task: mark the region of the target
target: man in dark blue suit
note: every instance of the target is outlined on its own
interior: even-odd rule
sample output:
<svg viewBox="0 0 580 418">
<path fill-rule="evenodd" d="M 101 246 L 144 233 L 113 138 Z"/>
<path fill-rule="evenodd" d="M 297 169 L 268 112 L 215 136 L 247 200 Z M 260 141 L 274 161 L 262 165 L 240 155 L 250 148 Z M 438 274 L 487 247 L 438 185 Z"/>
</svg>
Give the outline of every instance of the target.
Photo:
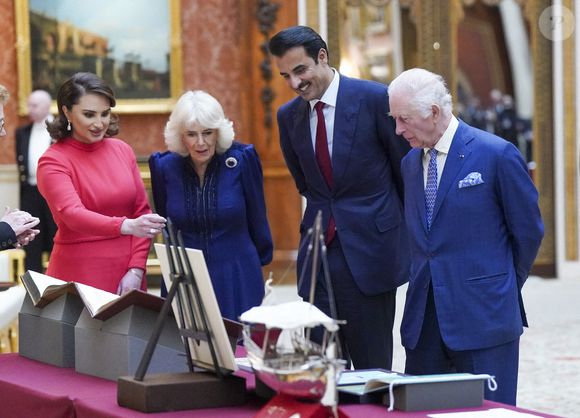
<svg viewBox="0 0 580 418">
<path fill-rule="evenodd" d="M 409 149 L 408 144 L 395 134 L 394 124 L 389 115 L 387 87 L 378 83 L 344 77 L 329 65 L 329 53 L 325 41 L 309 27 L 297 26 L 282 30 L 270 40 L 269 47 L 281 75 L 299 96 L 282 106 L 277 113 L 282 152 L 300 194 L 306 198 L 306 207 L 300 228 L 301 238 L 297 263 L 298 272 L 310 267 L 305 260 L 307 232 L 313 225 L 317 213 L 321 210 L 323 226 L 326 230 L 326 241 L 332 291 L 326 288 L 321 272 L 318 276 L 314 304 L 330 315 L 330 299 L 334 295 L 339 319 L 348 321 L 342 328 L 344 354 L 358 368 L 380 367 L 390 369 L 392 361 L 392 332 L 395 309 L 396 288 L 408 280 L 408 241 L 403 221 L 400 161 Z M 308 301 L 310 278 L 308 273 L 298 284 L 299 294 Z"/>
<path fill-rule="evenodd" d="M 39 219 L 32 216 L 27 212 L 18 210 L 12 210 L 6 208 L 0 220 L 0 250 L 10 249 L 16 247 L 18 248 L 26 245 L 33 240 L 40 231 L 32 228 L 38 225 Z M 0 137 L 6 136 L 4 113 L 4 106 L 7 102 L 9 98 L 9 93 L 3 85 L 0 85 Z"/>
<path fill-rule="evenodd" d="M 43 252 L 51 252 L 53 245 L 53 239 L 57 228 L 47 203 L 39 191 L 37 185 L 36 171 L 39 158 L 51 144 L 51 138 L 48 132 L 46 122 L 53 120 L 50 113 L 51 97 L 49 93 L 43 90 L 34 90 L 28 98 L 27 106 L 30 123 L 17 129 L 15 135 L 16 160 L 20 176 L 20 206 L 22 210 L 36 214 L 40 220 L 39 228 L 42 232 L 36 240 L 26 247 L 25 269 L 37 272 L 44 272 L 42 260 Z"/>
<path fill-rule="evenodd" d="M 402 161 L 402 171 L 405 187 L 405 215 L 412 253 L 409 284 L 401 328 L 402 342 L 406 349 L 406 373 L 425 374 L 452 372 L 486 373 L 495 376 L 498 387 L 495 393 L 486 388 L 485 398 L 515 405 L 517 388 L 519 338 L 527 324 L 521 293 L 543 237 L 543 224 L 538 205 L 538 195 L 519 151 L 510 143 L 496 136 L 467 125 L 452 115 L 452 99 L 441 77 L 426 70 L 412 69 L 402 73 L 389 86 L 390 108 L 398 132 L 414 147 Z"/>
</svg>

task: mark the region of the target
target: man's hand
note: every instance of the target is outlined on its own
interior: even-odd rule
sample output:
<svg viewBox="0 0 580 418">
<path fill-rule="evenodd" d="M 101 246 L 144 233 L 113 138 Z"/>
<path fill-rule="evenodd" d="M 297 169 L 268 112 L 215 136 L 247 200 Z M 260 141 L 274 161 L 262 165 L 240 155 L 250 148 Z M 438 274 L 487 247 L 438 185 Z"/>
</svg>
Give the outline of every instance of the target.
<svg viewBox="0 0 580 418">
<path fill-rule="evenodd" d="M 40 222 L 39 218 L 33 216 L 27 212 L 15 209 L 13 210 L 6 206 L 5 212 L 0 221 L 5 222 L 12 228 L 14 232 L 17 237 L 35 227 Z"/>
</svg>

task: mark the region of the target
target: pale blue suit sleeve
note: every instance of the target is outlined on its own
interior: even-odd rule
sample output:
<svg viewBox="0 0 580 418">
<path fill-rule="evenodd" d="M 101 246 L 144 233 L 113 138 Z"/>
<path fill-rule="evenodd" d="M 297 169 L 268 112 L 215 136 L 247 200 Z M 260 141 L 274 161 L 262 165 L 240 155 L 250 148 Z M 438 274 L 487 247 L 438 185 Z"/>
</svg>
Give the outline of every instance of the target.
<svg viewBox="0 0 580 418">
<path fill-rule="evenodd" d="M 513 145 L 509 144 L 505 148 L 498 163 L 498 181 L 497 186 L 501 199 L 514 257 L 514 264 L 518 281 L 518 288 L 521 289 L 532 267 L 544 234 L 544 226 L 538 204 L 538 193 L 528 173 L 527 167 L 520 153 Z"/>
</svg>

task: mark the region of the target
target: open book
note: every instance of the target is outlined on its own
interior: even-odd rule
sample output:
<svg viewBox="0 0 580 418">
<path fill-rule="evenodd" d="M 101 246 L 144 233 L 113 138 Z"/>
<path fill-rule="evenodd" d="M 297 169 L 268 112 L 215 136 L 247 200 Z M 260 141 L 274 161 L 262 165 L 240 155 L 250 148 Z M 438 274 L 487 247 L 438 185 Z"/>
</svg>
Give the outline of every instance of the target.
<svg viewBox="0 0 580 418">
<path fill-rule="evenodd" d="M 27 271 L 21 278 L 22 281 L 34 305 L 41 309 L 59 297 L 67 293 L 78 295 L 83 302 L 91 317 L 100 320 L 105 320 L 120 312 L 130 306 L 135 305 L 156 311 L 160 311 L 163 305 L 164 299 L 154 295 L 135 289 L 121 295 L 114 294 L 91 286 L 75 282 L 68 282 L 39 273 L 32 271 Z"/>
<path fill-rule="evenodd" d="M 342 372 L 338 382 L 338 390 L 348 396 L 354 395 L 364 399 L 376 398 L 376 401 L 389 405 L 388 410 L 391 411 L 395 408 L 406 411 L 412 411 L 438 409 L 449 409 L 475 407 L 481 406 L 483 401 L 484 385 L 486 380 L 491 391 L 495 390 L 497 386 L 493 376 L 486 374 L 454 373 L 443 374 L 421 375 L 416 376 L 391 372 L 386 370 L 375 369 L 357 370 Z M 365 396 L 377 391 L 377 396 L 373 395 Z"/>
<path fill-rule="evenodd" d="M 342 372 L 337 383 L 338 390 L 357 395 L 362 395 L 376 391 L 388 389 L 390 383 L 393 379 L 401 377 L 402 374 L 379 369 L 371 369 L 367 370 L 355 370 Z"/>
<path fill-rule="evenodd" d="M 346 371 L 342 373 L 337 384 L 340 391 L 357 395 L 362 395 L 383 390 L 388 390 L 391 385 L 396 386 L 400 385 L 433 383 L 450 382 L 456 382 L 487 379 L 489 375 L 476 375 L 468 373 L 454 373 L 414 376 L 378 369 L 371 369 L 369 370 L 360 370 Z"/>
</svg>

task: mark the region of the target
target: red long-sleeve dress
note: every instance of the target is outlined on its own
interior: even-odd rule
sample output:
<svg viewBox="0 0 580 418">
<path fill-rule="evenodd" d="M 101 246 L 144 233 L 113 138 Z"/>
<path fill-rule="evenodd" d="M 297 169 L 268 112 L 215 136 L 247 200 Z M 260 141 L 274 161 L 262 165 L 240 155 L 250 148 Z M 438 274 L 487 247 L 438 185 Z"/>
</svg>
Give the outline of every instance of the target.
<svg viewBox="0 0 580 418">
<path fill-rule="evenodd" d="M 128 218 L 135 218 L 151 211 L 143 183 L 141 179 L 135 156 L 130 146 L 118 139 L 106 138 L 96 143 L 86 144 L 71 138 L 66 138 L 52 145 L 40 159 L 37 173 L 39 190 L 47 201 L 58 229 L 54 239 L 54 247 L 50 257 L 47 275 L 64 280 L 83 283 L 115 293 L 121 279 L 130 268 L 145 268 L 151 240 L 120 234 L 121 223 Z M 146 286 L 144 279 L 142 289 Z"/>
</svg>

